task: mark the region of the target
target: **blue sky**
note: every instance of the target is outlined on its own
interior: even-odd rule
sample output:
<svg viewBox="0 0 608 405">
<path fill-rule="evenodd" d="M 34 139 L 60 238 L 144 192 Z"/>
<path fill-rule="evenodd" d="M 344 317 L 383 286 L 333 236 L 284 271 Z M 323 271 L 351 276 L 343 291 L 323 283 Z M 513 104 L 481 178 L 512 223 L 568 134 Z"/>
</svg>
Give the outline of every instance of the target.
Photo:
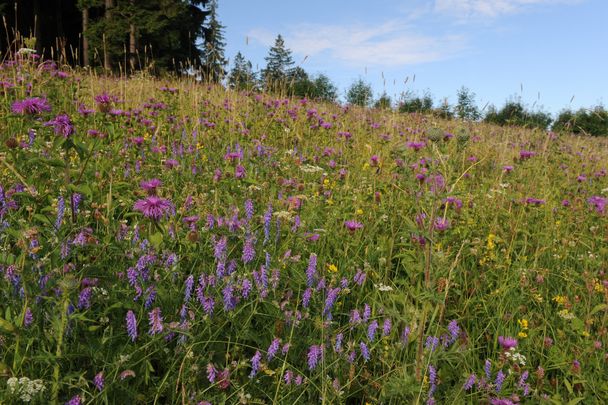
<svg viewBox="0 0 608 405">
<path fill-rule="evenodd" d="M 312 74 L 323 73 L 329 76 L 339 88 L 342 97 L 350 84 L 359 77 L 373 85 L 376 95 L 385 91 L 394 99 L 407 90 L 422 93 L 428 89 L 436 101 L 446 98 L 451 103 L 455 103 L 457 90 L 464 85 L 476 93 L 477 104 L 481 107 L 489 103 L 500 107 L 508 98 L 519 97 L 529 107 L 541 107 L 546 111 L 554 113 L 564 108 L 590 107 L 608 101 L 608 0 L 375 0 L 325 1 L 267 0 L 220 0 L 218 9 L 219 19 L 226 27 L 226 56 L 231 60 L 238 50 L 260 70 L 265 64 L 264 58 L 278 33 L 282 35 L 296 62 Z"/>
</svg>

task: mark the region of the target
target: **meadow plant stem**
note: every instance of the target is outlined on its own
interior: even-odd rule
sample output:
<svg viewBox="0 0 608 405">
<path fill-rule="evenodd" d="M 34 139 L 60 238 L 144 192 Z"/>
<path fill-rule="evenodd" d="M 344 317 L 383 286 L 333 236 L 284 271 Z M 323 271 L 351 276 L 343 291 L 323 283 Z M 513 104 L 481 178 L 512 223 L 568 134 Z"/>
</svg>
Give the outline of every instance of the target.
<svg viewBox="0 0 608 405">
<path fill-rule="evenodd" d="M 69 304 L 69 300 L 67 292 L 63 291 L 63 299 L 61 307 L 61 315 L 59 328 L 56 332 L 56 342 L 55 363 L 53 371 L 53 377 L 51 393 L 51 400 L 53 404 L 59 404 L 58 400 L 60 384 L 60 363 L 62 356 L 62 348 L 64 335 L 67 324 L 67 320 Z"/>
</svg>

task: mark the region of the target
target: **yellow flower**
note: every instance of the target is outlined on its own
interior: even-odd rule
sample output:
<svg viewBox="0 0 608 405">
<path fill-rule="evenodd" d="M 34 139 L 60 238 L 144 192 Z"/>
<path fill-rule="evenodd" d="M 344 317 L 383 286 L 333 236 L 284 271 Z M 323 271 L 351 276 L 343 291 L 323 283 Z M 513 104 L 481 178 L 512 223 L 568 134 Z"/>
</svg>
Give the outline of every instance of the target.
<svg viewBox="0 0 608 405">
<path fill-rule="evenodd" d="M 368 170 L 370 166 L 369 163 L 365 163 L 363 166 L 363 170 Z"/>
<path fill-rule="evenodd" d="M 494 241 L 496 239 L 496 235 L 491 233 L 488 235 L 487 242 L 487 249 L 490 250 L 491 250 L 495 249 L 496 245 Z"/>
<path fill-rule="evenodd" d="M 332 273 L 336 273 L 338 270 L 337 266 L 335 264 L 332 264 L 328 265 L 328 271 Z"/>
<path fill-rule="evenodd" d="M 594 281 L 594 290 L 597 292 L 602 293 L 604 292 L 604 288 L 603 284 L 601 284 L 597 279 L 595 280 Z"/>
<path fill-rule="evenodd" d="M 333 205 L 334 201 L 332 199 L 328 199 L 327 202 L 328 205 Z"/>
<path fill-rule="evenodd" d="M 528 336 L 526 332 L 521 331 L 518 333 L 518 337 L 524 339 L 522 338 L 527 338 L 527 336 Z"/>
<path fill-rule="evenodd" d="M 558 304 L 564 304 L 568 301 L 568 297 L 567 296 L 563 296 L 557 295 L 551 299 Z"/>
<path fill-rule="evenodd" d="M 330 184 L 330 180 L 327 178 L 326 177 L 323 181 L 323 185 L 326 186 L 328 186 Z"/>
<path fill-rule="evenodd" d="M 356 214 L 358 215 L 362 215 L 363 214 L 363 210 L 359 208 L 359 209 L 356 210 Z"/>
<path fill-rule="evenodd" d="M 520 327 L 524 330 L 527 330 L 528 328 L 528 320 L 526 319 L 517 320 Z"/>
</svg>

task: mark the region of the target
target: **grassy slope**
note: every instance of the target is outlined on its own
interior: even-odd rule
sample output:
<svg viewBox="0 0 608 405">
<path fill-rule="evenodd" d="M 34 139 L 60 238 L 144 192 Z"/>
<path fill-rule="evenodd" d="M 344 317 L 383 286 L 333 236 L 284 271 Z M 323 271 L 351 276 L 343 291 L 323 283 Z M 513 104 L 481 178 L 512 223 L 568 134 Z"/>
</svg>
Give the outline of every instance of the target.
<svg viewBox="0 0 608 405">
<path fill-rule="evenodd" d="M 36 142 L 29 148 L 6 149 L 0 182 L 5 192 L 24 182 L 37 190 L 12 195 L 17 207 L 4 214 L 8 227 L 1 235 L 3 346 L 0 371 L 7 376 L 42 378 L 47 386 L 45 397 L 70 398 L 78 393 L 87 401 L 130 399 L 143 402 L 236 401 L 250 394 L 249 400 L 286 403 L 326 401 L 425 402 L 431 393 L 439 403 L 478 402 L 501 396 L 537 403 L 543 398 L 560 403 L 583 397 L 585 403 L 601 403 L 608 395 L 606 383 L 607 259 L 608 212 L 596 213 L 587 201 L 590 196 L 606 196 L 607 140 L 575 137 L 416 116 L 282 99 L 271 95 L 240 94 L 187 81 L 158 81 L 147 77 L 118 80 L 82 75 L 61 79 L 26 65 L 2 69 L 4 80 L 17 85 L 3 94 L 1 132 L 26 142 L 29 127 L 37 130 Z M 217 272 L 212 245 L 223 235 L 228 239 L 227 262 L 234 258 L 237 268 L 203 293 L 216 301 L 213 316 L 207 315 L 195 292 L 187 305 L 187 323 L 179 327 L 186 277 Z M 159 194 L 175 203 L 176 214 L 155 224 L 132 209 L 135 201 L 145 196 L 138 183 L 154 177 L 163 181 Z M 139 118 L 97 113 L 83 118 L 73 99 L 94 108 L 94 96 L 104 92 L 117 96 L 121 110 L 140 109 Z M 54 111 L 41 117 L 24 117 L 10 113 L 11 102 L 25 98 L 26 83 L 32 83 L 31 96 L 47 95 Z M 124 275 L 146 253 L 157 258 L 147 269 L 151 278 L 138 280 L 145 294 L 152 286 L 158 294 L 147 309 Z M 58 195 L 68 198 L 75 190 L 84 196 L 80 211 L 72 221 L 69 202 L 59 231 L 54 228 Z M 207 215 L 244 218 L 244 202 L 253 201 L 255 216 L 236 229 L 206 225 Z M 61 111 L 69 114 L 77 129 L 68 142 L 42 124 Z M 307 287 L 306 270 L 311 253 L 318 257 L 314 286 L 323 277 L 327 288 L 316 290 L 307 309 L 301 301 Z M 455 341 L 432 351 L 424 346 L 429 337 L 447 334 L 450 320 L 456 320 L 461 330 Z M 517 364 L 503 353 L 497 337 L 515 336 L 526 364 Z M 223 305 L 227 286 L 240 296 L 245 278 L 253 283 L 252 292 L 229 310 Z M 166 328 L 161 335 L 148 336 L 148 311 L 161 308 Z M 78 308 L 84 277 L 99 281 L 89 308 Z M 466 392 L 461 387 L 472 372 L 482 379 L 486 360 L 491 363 L 491 379 Z M 128 309 L 137 315 L 139 337 L 132 343 L 123 324 Z M 266 353 L 274 337 L 291 345 L 287 354 L 268 360 Z M 230 372 L 230 385 L 207 381 L 207 365 Z M 348 324 L 352 309 L 363 310 L 366 303 L 371 307 L 371 319 L 358 325 Z M 62 248 L 85 228 L 91 229 L 86 245 L 72 244 L 69 255 L 61 255 Z M 256 286 L 253 273 L 265 264 L 269 253 L 268 288 Z M 255 260 L 242 264 L 242 248 L 251 237 L 255 240 Z M 313 369 L 308 362 L 312 345 L 324 345 L 324 355 Z M 347 279 L 340 290 L 328 321 L 327 293 Z M 226 161 L 224 154 L 238 144 L 244 149 L 240 162 Z M 251 360 L 257 350 L 263 355 L 260 372 L 251 379 Z M 270 203 L 274 214 L 267 242 L 264 235 L 264 216 Z M 106 388 L 100 392 L 93 387 L 93 376 L 103 370 Z M 527 370 L 531 396 L 524 396 L 518 381 Z M 190 232 L 182 218 L 200 215 L 196 232 Z M 285 384 L 285 372 L 303 376 L 303 385 Z M 352 232 L 344 227 L 344 220 L 358 220 L 364 228 Z M 497 394 L 494 380 L 499 369 L 508 376 Z M 439 218 L 450 221 L 443 232 L 430 226 Z M 132 241 L 136 224 L 148 248 Z M 360 269 L 368 275 L 362 287 L 352 280 Z M 22 324 L 27 307 L 35 320 L 28 328 Z M 443 203 L 449 195 L 462 201 L 462 208 Z M 187 339 L 165 339 L 168 331 L 187 334 Z M 408 146 L 408 141 L 427 141 L 419 152 Z M 16 283 L 6 270 L 12 263 L 21 280 Z M 393 324 L 388 336 L 380 337 L 386 318 Z M 342 352 L 333 350 L 339 333 L 344 336 Z M 108 135 L 101 139 L 86 135 L 91 128 Z M 244 179 L 233 176 L 238 163 L 245 169 Z M 375 319 L 380 327 L 372 340 L 369 329 Z M 171 252 L 180 259 L 174 266 L 165 263 Z M 545 200 L 541 205 L 525 203 L 527 197 Z M 166 159 L 178 160 L 177 168 L 167 169 Z M 371 351 L 369 362 L 362 351 L 362 341 Z M 0 398 L 9 398 L 9 390 L 0 385 Z M 63 305 L 76 307 L 67 317 L 61 309 Z M 135 377 L 119 378 L 124 370 L 133 370 Z M 134 136 L 144 138 L 142 147 L 131 142 Z M 537 153 L 522 161 L 521 150 Z M 412 330 L 406 343 L 401 336 L 405 328 Z M 319 120 L 330 123 L 332 128 L 318 128 Z M 176 87 L 176 93 L 159 90 L 163 86 Z M 455 134 L 450 140 L 441 140 L 444 133 Z M 32 250 L 32 240 L 37 240 L 41 248 Z M 412 236 L 427 238 L 424 246 Z M 438 371 L 434 382 L 429 365 Z M 128 235 L 120 241 L 121 225 Z M 152 150 L 166 145 L 166 153 Z"/>
</svg>

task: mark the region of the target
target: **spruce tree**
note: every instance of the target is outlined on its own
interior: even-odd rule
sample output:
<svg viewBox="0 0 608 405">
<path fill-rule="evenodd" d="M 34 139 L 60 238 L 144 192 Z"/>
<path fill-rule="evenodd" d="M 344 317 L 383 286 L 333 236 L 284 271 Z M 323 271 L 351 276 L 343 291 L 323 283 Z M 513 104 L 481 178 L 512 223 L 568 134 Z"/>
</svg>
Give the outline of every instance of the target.
<svg viewBox="0 0 608 405">
<path fill-rule="evenodd" d="M 207 79 L 213 82 L 220 82 L 226 74 L 224 67 L 226 66 L 226 60 L 224 54 L 225 44 L 223 31 L 225 27 L 217 20 L 217 0 L 212 0 L 209 7 L 209 22 L 204 29 L 203 71 Z"/>
<path fill-rule="evenodd" d="M 291 51 L 285 47 L 285 43 L 280 33 L 276 38 L 274 46 L 270 48 L 268 56 L 265 59 L 267 63 L 266 68 L 262 70 L 261 75 L 262 84 L 270 88 L 278 88 L 285 84 L 292 67 L 294 63 L 291 55 Z"/>
<path fill-rule="evenodd" d="M 234 66 L 228 77 L 228 86 L 233 89 L 240 90 L 252 90 L 255 86 L 255 75 L 252 69 L 252 63 L 244 58 L 244 56 L 239 51 L 234 58 Z"/>
</svg>

